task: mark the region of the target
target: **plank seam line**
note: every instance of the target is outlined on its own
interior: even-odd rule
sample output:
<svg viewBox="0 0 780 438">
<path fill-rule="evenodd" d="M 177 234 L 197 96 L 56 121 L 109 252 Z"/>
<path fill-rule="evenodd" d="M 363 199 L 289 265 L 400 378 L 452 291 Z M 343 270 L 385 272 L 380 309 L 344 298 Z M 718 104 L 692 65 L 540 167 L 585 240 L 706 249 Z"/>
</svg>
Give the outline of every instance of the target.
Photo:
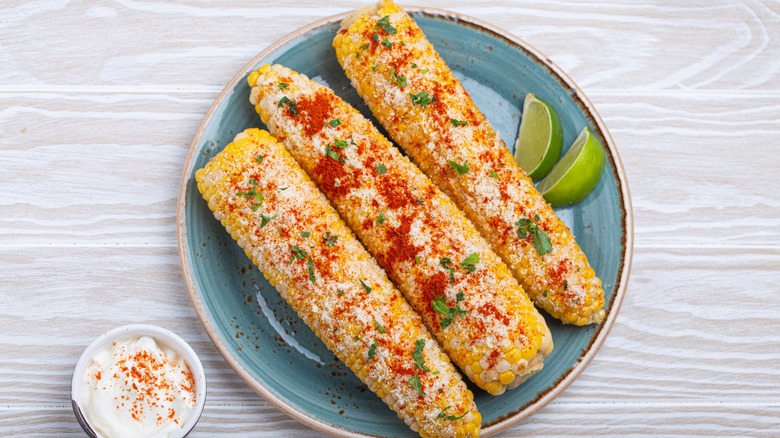
<svg viewBox="0 0 780 438">
<path fill-rule="evenodd" d="M 634 401 L 592 402 L 579 402 L 553 401 L 551 405 L 580 406 L 580 407 L 597 406 L 655 407 L 715 407 L 719 406 L 726 407 L 780 407 L 780 401 L 731 401 L 725 402 L 704 400 L 702 401 L 670 401 L 638 402 Z M 0 406 L 0 411 L 17 411 L 33 409 L 47 410 L 66 409 L 73 407 L 69 404 L 30 405 L 22 404 L 17 405 L 8 405 Z M 218 403 L 216 404 L 210 404 L 208 408 L 225 409 L 235 409 L 236 407 L 263 408 L 267 407 L 272 408 L 269 404 L 253 403 Z"/>
<path fill-rule="evenodd" d="M 0 84 L 0 93 L 27 93 L 31 94 L 44 93 L 69 93 L 78 94 L 99 93 L 114 94 L 118 93 L 131 94 L 190 94 L 194 93 L 213 94 L 219 93 L 224 87 L 220 85 L 196 85 L 192 86 L 180 85 L 79 85 L 57 84 Z M 585 87 L 585 94 L 589 96 L 608 97 L 656 96 L 661 97 L 710 97 L 734 99 L 745 98 L 775 98 L 780 97 L 780 90 L 742 90 L 720 89 L 628 89 L 590 88 Z"/>
</svg>

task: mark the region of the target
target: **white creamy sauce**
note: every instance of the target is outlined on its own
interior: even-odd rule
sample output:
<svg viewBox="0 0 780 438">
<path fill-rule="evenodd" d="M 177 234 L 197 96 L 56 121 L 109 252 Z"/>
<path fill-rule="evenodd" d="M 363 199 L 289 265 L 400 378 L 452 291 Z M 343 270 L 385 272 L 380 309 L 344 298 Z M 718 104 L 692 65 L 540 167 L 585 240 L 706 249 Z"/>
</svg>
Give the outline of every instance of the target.
<svg viewBox="0 0 780 438">
<path fill-rule="evenodd" d="M 182 357 L 173 350 L 147 336 L 119 342 L 115 342 L 97 353 L 87 367 L 81 394 L 80 408 L 92 428 L 102 437 L 171 437 L 184 426 L 196 403 L 196 389 L 191 371 Z"/>
</svg>

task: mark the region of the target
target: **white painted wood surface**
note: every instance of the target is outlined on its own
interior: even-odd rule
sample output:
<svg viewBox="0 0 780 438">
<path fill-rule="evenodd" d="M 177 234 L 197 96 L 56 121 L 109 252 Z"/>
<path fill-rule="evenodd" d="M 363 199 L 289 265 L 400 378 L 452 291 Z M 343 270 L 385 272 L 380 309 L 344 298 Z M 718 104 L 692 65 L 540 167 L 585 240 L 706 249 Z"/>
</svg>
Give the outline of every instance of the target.
<svg viewBox="0 0 780 438">
<path fill-rule="evenodd" d="M 629 290 L 618 319 L 602 350 L 580 378 L 548 407 L 501 436 L 780 436 L 780 3 L 773 1 L 496 1 L 436 0 L 425 4 L 470 15 L 506 29 L 537 47 L 572 76 L 598 108 L 618 145 L 630 182 L 636 225 L 635 254 Z M 13 0 L 0 3 L 0 326 L 0 436 L 80 436 L 80 431 L 68 405 L 70 374 L 81 351 L 100 332 L 124 323 L 145 322 L 167 326 L 188 340 L 203 358 L 210 384 L 207 408 L 192 437 L 316 436 L 250 391 L 225 363 L 206 336 L 185 292 L 175 242 L 175 205 L 181 167 L 198 123 L 221 88 L 240 67 L 273 41 L 306 23 L 363 5 L 364 1 L 347 0 L 333 7 L 317 1 L 182 1 L 128 0 L 103 1 Z"/>
</svg>

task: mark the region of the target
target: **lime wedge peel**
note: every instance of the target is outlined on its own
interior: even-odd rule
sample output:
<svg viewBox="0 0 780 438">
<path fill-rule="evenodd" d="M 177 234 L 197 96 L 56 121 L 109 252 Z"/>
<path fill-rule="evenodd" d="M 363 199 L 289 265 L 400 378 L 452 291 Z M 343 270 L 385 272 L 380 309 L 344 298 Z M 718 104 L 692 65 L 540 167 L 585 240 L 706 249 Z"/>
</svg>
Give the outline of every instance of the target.
<svg viewBox="0 0 780 438">
<path fill-rule="evenodd" d="M 547 201 L 554 206 L 567 206 L 578 202 L 585 198 L 597 185 L 606 163 L 606 154 L 603 145 L 587 126 L 581 132 L 561 159 L 552 169 L 548 175 L 539 183 L 537 187 Z"/>
<path fill-rule="evenodd" d="M 514 158 L 518 163 L 535 182 L 541 179 L 551 170 L 560 156 L 563 143 L 563 131 L 560 119 L 555 109 L 549 104 L 532 93 L 528 93 L 524 101 L 522 117 L 515 146 Z"/>
</svg>

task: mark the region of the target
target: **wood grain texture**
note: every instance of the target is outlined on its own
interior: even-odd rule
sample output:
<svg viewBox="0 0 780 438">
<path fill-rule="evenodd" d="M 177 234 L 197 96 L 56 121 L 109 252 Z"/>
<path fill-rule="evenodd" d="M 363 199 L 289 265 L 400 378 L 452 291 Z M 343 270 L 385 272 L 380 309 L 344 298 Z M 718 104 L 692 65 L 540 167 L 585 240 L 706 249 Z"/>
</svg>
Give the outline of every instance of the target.
<svg viewBox="0 0 780 438">
<path fill-rule="evenodd" d="M 433 0 L 424 5 L 470 15 L 512 32 L 546 54 L 578 83 L 604 118 L 620 152 L 628 176 L 634 208 L 636 250 L 628 292 L 617 322 L 598 355 L 576 382 L 546 408 L 501 436 L 776 436 L 780 426 L 780 293 L 780 148 L 780 2 L 751 0 L 677 1 L 497 1 Z M 347 0 L 335 6 L 313 0 L 282 1 L 120 0 L 111 2 L 13 1 L 0 4 L 0 293 L 0 436 L 83 436 L 69 407 L 70 375 L 83 348 L 102 331 L 122 324 L 146 322 L 172 329 L 190 343 L 202 358 L 210 386 L 206 409 L 192 437 L 275 436 L 318 436 L 261 399 L 234 374 L 206 336 L 187 297 L 175 244 L 175 209 L 181 167 L 198 124 L 220 90 L 239 68 L 272 42 L 307 23 L 370 3 Z"/>
</svg>

